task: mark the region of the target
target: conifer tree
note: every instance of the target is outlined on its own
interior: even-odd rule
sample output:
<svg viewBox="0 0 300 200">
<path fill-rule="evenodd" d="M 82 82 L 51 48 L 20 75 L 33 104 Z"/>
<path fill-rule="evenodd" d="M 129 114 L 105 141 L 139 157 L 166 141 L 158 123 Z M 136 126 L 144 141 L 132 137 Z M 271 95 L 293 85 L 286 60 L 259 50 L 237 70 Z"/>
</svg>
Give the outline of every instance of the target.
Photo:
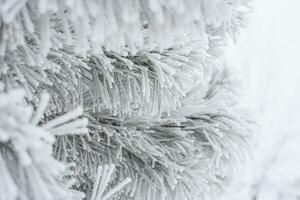
<svg viewBox="0 0 300 200">
<path fill-rule="evenodd" d="M 225 63 L 222 49 L 228 36 L 234 38 L 240 27 L 244 26 L 248 0 L 54 0 L 0 0 L 0 199 L 41 200 L 77 199 L 102 200 L 110 199 L 123 200 L 177 200 L 218 199 L 219 194 L 230 180 L 231 174 L 237 162 L 245 157 L 253 132 L 253 119 L 245 112 L 236 107 L 241 89 L 239 79 Z"/>
</svg>

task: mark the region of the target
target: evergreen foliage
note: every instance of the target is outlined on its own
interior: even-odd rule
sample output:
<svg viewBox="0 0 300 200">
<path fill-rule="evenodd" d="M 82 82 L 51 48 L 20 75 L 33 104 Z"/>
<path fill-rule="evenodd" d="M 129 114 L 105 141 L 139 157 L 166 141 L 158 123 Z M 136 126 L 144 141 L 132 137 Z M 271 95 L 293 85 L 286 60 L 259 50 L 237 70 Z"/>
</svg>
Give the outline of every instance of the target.
<svg viewBox="0 0 300 200">
<path fill-rule="evenodd" d="M 57 0 L 0 0 L 0 159 L 0 199 L 79 199 L 104 200 L 108 198 L 142 200 L 188 200 L 217 198 L 219 193 L 230 179 L 231 174 L 236 163 L 245 156 L 253 134 L 253 120 L 247 113 L 236 108 L 240 91 L 240 83 L 233 72 L 224 62 L 222 47 L 228 37 L 235 37 L 240 27 L 244 26 L 248 0 Z"/>
</svg>

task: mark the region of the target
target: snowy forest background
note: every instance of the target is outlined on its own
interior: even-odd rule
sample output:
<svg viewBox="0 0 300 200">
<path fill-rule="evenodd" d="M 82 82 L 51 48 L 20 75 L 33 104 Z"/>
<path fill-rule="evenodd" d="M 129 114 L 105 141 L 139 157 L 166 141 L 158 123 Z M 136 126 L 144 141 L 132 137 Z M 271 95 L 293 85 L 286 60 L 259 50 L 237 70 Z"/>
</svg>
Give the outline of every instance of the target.
<svg viewBox="0 0 300 200">
<path fill-rule="evenodd" d="M 300 199 L 300 132 L 299 134 L 300 126 L 299 120 L 300 114 L 300 70 L 299 49 L 300 41 L 299 37 L 300 33 L 299 21 L 300 17 L 299 10 L 300 2 L 296 0 L 278 1 L 280 0 L 257 0 L 253 2 L 254 7 L 254 11 L 250 18 L 249 24 L 241 33 L 236 44 L 232 44 L 227 51 L 228 60 L 230 61 L 241 70 L 247 80 L 243 104 L 248 107 L 251 107 L 260 117 L 262 133 L 257 142 L 258 147 L 253 155 L 252 160 L 244 166 L 243 170 L 236 175 L 236 182 L 229 192 L 225 195 L 224 199 L 236 200 L 240 199 L 247 200 L 293 200 Z"/>
</svg>

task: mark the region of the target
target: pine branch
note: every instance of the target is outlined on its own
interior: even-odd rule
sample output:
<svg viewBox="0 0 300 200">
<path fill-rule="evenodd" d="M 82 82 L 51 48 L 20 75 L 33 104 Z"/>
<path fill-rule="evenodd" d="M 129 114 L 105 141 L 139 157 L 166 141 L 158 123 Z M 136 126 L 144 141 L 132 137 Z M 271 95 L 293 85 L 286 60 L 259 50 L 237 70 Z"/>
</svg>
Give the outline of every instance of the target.
<svg viewBox="0 0 300 200">
<path fill-rule="evenodd" d="M 55 141 L 55 135 L 60 135 L 65 133 L 66 125 L 71 129 L 66 132 L 70 134 L 83 133 L 86 131 L 86 123 L 83 119 L 74 123 L 71 120 L 75 119 L 82 115 L 82 111 L 67 114 L 56 119 L 55 128 L 54 128 L 54 121 L 50 121 L 42 126 L 36 126 L 42 118 L 47 106 L 48 96 L 43 94 L 39 106 L 34 114 L 31 106 L 27 105 L 24 97 L 24 93 L 20 90 L 13 90 L 8 93 L 0 93 L 0 146 L 1 174 L 1 188 L 0 195 L 2 200 L 17 199 L 53 199 L 70 198 L 79 199 L 84 195 L 70 189 L 66 186 L 70 184 L 70 180 L 64 179 L 63 174 L 65 166 L 52 157 L 52 145 Z"/>
<path fill-rule="evenodd" d="M 206 26 L 217 28 L 223 25 L 229 33 L 235 32 L 236 28 L 243 25 L 244 14 L 248 4 L 248 0 L 230 1 L 222 1 L 218 0 L 210 1 L 206 0 L 196 1 L 192 0 L 186 1 L 177 0 L 171 1 L 134 0 L 126 1 L 111 1 L 95 0 L 87 2 L 83 0 L 73 1 L 64 0 L 60 1 L 56 0 L 51 1 L 41 0 L 3 0 L 1 7 L 1 16 L 3 25 L 2 32 L 2 36 L 4 39 L 1 44 L 1 54 L 4 55 L 7 48 L 12 49 L 13 43 L 15 48 L 19 45 L 24 47 L 25 39 L 28 35 L 32 35 L 39 50 L 44 56 L 52 48 L 56 49 L 62 46 L 61 41 L 62 39 L 64 44 L 73 45 L 76 52 L 84 56 L 90 49 L 94 52 L 100 52 L 103 46 L 106 51 L 112 51 L 120 53 L 125 53 L 128 51 L 133 53 L 147 46 L 153 49 L 157 48 L 161 49 L 165 49 L 175 45 L 177 37 L 185 37 L 187 32 L 200 32 L 204 33 Z M 20 31 L 24 31 L 23 35 Z"/>
<path fill-rule="evenodd" d="M 230 72 L 226 72 L 222 60 L 222 47 L 228 34 L 234 36 L 244 24 L 245 9 L 249 0 L 225 1 L 216 0 L 186 1 L 174 0 L 170 1 L 138 0 L 111 1 L 97 0 L 86 1 L 54 0 L 2 0 L 0 7 L 0 81 L 4 83 L 0 94 L 5 97 L 0 107 L 4 111 L 0 120 L 0 141 L 1 147 L 0 160 L 1 174 L 9 184 L 9 193 L 3 199 L 16 198 L 44 199 L 51 198 L 72 198 L 73 192 L 67 191 L 70 186 L 95 198 L 109 198 L 110 193 L 103 194 L 108 179 L 99 187 L 93 184 L 95 177 L 100 178 L 98 165 L 115 163 L 117 180 L 113 180 L 108 189 L 118 181 L 128 176 L 134 181 L 120 191 L 123 199 L 147 200 L 152 199 L 206 199 L 211 195 L 217 195 L 222 186 L 230 177 L 230 171 L 239 158 L 243 157 L 243 150 L 249 143 L 249 127 L 253 123 L 248 117 L 233 109 L 236 102 L 235 95 L 238 91 Z M 57 180 L 61 174 L 59 168 L 60 164 L 57 160 L 71 164 L 61 180 Z M 49 105 L 37 97 L 44 91 L 49 93 Z M 15 88 L 24 88 L 26 104 L 22 95 L 13 92 Z M 56 138 L 53 150 L 56 160 L 51 156 L 52 144 Z M 89 119 L 88 130 L 86 119 L 80 117 L 83 113 Z M 30 131 L 44 136 L 33 137 Z M 22 160 L 32 167 L 23 166 Z M 81 105 L 83 110 L 73 109 Z M 18 134 L 17 140 L 11 136 Z M 16 98 L 11 102 L 7 101 L 11 98 Z M 36 108 L 34 112 L 29 104 Z M 35 161 L 41 158 L 41 164 Z M 122 198 L 116 194 L 115 199 Z M 75 197 L 82 197 L 76 193 Z"/>
<path fill-rule="evenodd" d="M 185 198 L 189 199 L 201 197 L 201 195 L 211 193 L 211 189 L 216 191 L 212 193 L 218 194 L 218 190 L 230 176 L 233 166 L 247 154 L 247 147 L 250 143 L 253 122 L 250 117 L 232 108 L 234 101 L 223 101 L 231 98 L 232 93 L 225 90 L 226 84 L 219 84 L 212 80 L 210 86 L 207 90 L 207 94 L 203 97 L 190 93 L 185 99 L 186 104 L 167 115 L 162 115 L 161 120 L 137 117 L 128 117 L 105 116 L 100 112 L 90 112 L 90 133 L 88 138 L 76 137 L 65 137 L 57 139 L 62 143 L 57 144 L 57 158 L 71 160 L 77 163 L 78 178 L 91 181 L 96 171 L 97 165 L 104 163 L 116 163 L 119 169 L 120 176 L 129 176 L 134 181 L 124 195 L 138 199 L 145 199 L 147 195 L 170 199 L 178 199 Z M 224 78 L 213 76 L 217 80 L 231 84 L 229 74 L 224 71 L 218 75 Z M 213 184 L 213 186 L 206 188 L 207 183 Z M 202 177 L 195 181 L 194 176 Z M 135 185 L 140 185 L 137 189 Z"/>
</svg>

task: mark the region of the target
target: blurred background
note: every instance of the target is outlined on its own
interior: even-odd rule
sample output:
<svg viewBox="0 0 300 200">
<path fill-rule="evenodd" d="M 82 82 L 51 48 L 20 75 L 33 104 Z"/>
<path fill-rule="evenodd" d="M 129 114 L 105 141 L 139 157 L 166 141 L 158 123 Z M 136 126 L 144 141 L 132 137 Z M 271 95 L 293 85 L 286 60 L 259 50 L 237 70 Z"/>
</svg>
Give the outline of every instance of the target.
<svg viewBox="0 0 300 200">
<path fill-rule="evenodd" d="M 254 11 L 249 18 L 249 25 L 240 33 L 236 44 L 233 43 L 229 45 L 227 57 L 228 62 L 236 66 L 241 72 L 245 81 L 245 92 L 242 104 L 248 108 L 250 107 L 254 113 L 258 114 L 262 131 L 259 133 L 254 152 L 250 160 L 243 165 L 242 170 L 236 173 L 235 181 L 223 198 L 225 200 L 300 200 L 300 48 L 300 0 L 255 0 L 253 4 Z"/>
</svg>

